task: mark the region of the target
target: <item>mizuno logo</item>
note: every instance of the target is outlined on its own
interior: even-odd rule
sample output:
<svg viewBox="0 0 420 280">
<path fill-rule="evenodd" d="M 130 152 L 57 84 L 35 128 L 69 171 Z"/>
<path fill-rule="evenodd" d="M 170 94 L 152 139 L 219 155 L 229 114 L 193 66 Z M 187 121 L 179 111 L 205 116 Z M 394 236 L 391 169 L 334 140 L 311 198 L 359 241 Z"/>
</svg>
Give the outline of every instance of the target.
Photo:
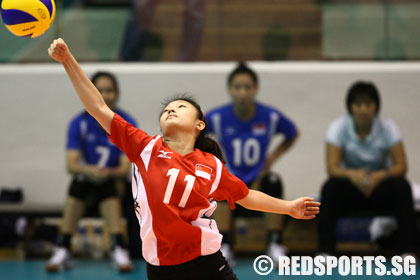
<svg viewBox="0 0 420 280">
<path fill-rule="evenodd" d="M 170 158 L 172 157 L 167 154 L 172 154 L 172 152 L 167 152 L 163 150 L 160 150 L 159 153 L 161 153 L 157 156 L 161 158 L 172 159 Z"/>
</svg>

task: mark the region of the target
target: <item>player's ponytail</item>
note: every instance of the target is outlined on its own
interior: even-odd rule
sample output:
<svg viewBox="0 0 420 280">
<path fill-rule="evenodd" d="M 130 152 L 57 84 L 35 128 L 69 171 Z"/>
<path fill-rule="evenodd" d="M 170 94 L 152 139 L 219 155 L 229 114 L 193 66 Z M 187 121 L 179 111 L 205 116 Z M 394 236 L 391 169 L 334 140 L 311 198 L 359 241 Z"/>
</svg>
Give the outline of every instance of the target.
<svg viewBox="0 0 420 280">
<path fill-rule="evenodd" d="M 225 162 L 222 150 L 216 141 L 208 136 L 207 135 L 207 129 L 205 126 L 205 129 L 201 131 L 196 140 L 194 147 L 200 150 L 214 155 L 224 163 Z M 180 94 L 166 100 L 162 104 L 164 109 L 169 103 L 178 100 L 183 100 L 189 103 L 194 106 L 197 110 L 197 118 L 205 122 L 204 114 L 200 106 L 193 97 L 187 94 Z"/>
<path fill-rule="evenodd" d="M 223 153 L 220 147 L 217 142 L 213 139 L 206 135 L 206 127 L 205 129 L 201 131 L 196 140 L 195 145 L 194 147 L 202 151 L 215 155 L 221 162 L 226 163 L 224 159 Z"/>
</svg>

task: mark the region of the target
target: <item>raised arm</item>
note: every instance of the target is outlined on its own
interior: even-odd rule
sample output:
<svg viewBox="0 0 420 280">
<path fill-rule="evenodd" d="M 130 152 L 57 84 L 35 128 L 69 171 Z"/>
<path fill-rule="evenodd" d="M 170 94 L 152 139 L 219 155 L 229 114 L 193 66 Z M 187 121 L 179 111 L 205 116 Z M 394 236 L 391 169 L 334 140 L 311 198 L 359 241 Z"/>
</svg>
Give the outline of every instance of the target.
<svg viewBox="0 0 420 280">
<path fill-rule="evenodd" d="M 248 195 L 243 199 L 236 202 L 247 209 L 280 214 L 286 214 L 291 216 L 297 219 L 314 219 L 319 212 L 320 203 L 313 200 L 313 198 L 308 197 L 304 197 L 291 201 L 284 200 L 275 198 L 268 195 L 259 191 L 254 190 L 250 190 Z"/>
<path fill-rule="evenodd" d="M 106 131 L 106 132 L 110 134 L 111 123 L 114 115 L 114 113 L 106 104 L 99 92 L 84 72 L 76 60 L 70 52 L 65 42 L 60 38 L 53 41 L 53 42 L 48 50 L 49 55 L 55 60 L 62 63 L 66 72 L 72 83 L 74 88 L 88 113 L 94 117 Z"/>
</svg>

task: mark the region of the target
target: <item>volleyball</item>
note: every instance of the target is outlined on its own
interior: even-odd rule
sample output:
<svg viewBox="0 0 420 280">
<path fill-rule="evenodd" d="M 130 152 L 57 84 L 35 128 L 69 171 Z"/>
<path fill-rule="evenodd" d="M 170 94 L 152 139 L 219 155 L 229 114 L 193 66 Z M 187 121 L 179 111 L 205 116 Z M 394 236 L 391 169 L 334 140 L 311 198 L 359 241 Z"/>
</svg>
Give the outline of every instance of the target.
<svg viewBox="0 0 420 280">
<path fill-rule="evenodd" d="M 3 0 L 1 4 L 1 15 L 4 23 L 10 32 L 18 36 L 34 38 L 40 36 L 48 30 L 54 20 L 56 9 L 54 0 Z"/>
</svg>

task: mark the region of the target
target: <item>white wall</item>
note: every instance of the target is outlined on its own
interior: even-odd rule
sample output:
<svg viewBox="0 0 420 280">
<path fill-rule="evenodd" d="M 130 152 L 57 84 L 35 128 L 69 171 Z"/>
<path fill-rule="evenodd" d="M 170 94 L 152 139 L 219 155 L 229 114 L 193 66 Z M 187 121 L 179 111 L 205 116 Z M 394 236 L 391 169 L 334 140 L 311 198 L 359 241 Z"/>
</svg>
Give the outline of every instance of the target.
<svg viewBox="0 0 420 280">
<path fill-rule="evenodd" d="M 382 115 L 393 118 L 399 126 L 404 138 L 410 168 L 408 176 L 412 181 L 420 182 L 420 147 L 419 111 L 420 97 L 420 63 L 251 63 L 261 76 L 259 100 L 277 107 L 296 122 L 301 134 L 296 146 L 275 165 L 274 169 L 282 174 L 286 187 L 286 197 L 290 199 L 303 195 L 317 195 L 321 185 L 326 176 L 324 161 L 324 134 L 330 121 L 345 112 L 344 99 L 346 90 L 353 81 L 360 79 L 374 81 L 378 86 L 383 99 Z M 65 138 L 69 119 L 83 109 L 62 69 L 58 64 L 39 65 L 0 65 L 0 72 L 0 145 L 0 186 L 20 186 L 24 188 L 26 202 L 56 203 L 64 201 L 69 179 L 65 171 Z M 115 72 L 120 80 L 121 88 L 120 106 L 132 114 L 144 130 L 151 134 L 158 134 L 158 117 L 161 101 L 175 93 L 188 92 L 197 96 L 204 111 L 229 101 L 225 86 L 227 73 L 234 67 L 234 63 L 173 64 L 84 64 L 83 68 L 90 74 L 97 70 L 109 70 Z"/>
</svg>

